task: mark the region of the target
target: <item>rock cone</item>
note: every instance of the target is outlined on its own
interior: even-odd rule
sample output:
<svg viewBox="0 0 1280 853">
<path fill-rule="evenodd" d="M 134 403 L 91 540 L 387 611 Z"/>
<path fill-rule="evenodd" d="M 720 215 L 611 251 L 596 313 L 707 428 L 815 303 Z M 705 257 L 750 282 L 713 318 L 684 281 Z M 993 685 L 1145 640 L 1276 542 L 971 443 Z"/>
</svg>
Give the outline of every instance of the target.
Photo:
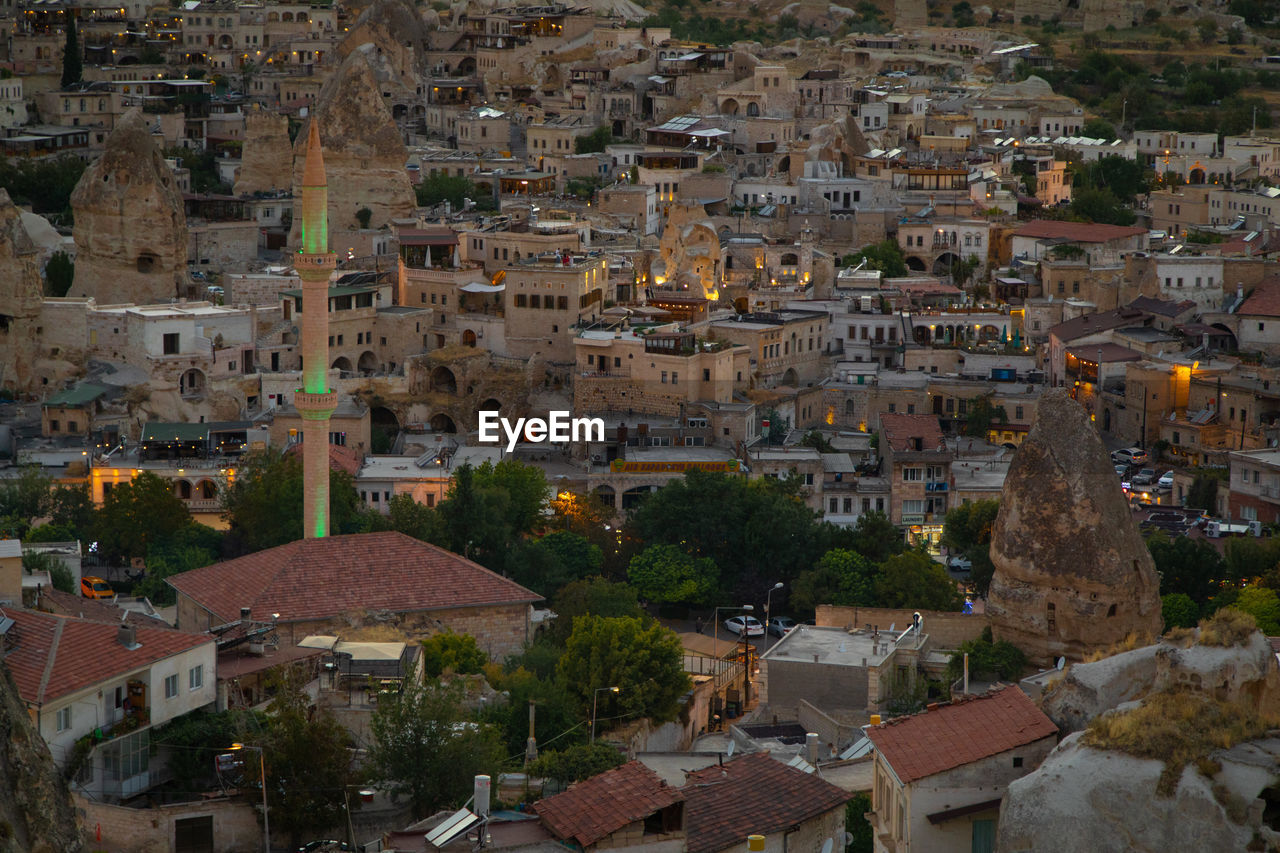
<svg viewBox="0 0 1280 853">
<path fill-rule="evenodd" d="M 1105 449 L 1084 409 L 1060 389 L 1043 396 L 1035 425 L 1015 457 L 1004 485 L 990 550 L 994 571 L 986 609 L 995 639 L 1015 643 L 1035 662 L 1046 664 L 1059 656 L 1078 661 L 1094 650 L 1110 648 L 1132 632 L 1154 637 L 1162 627 L 1158 580 L 1152 559 L 1135 525 Z"/>
<path fill-rule="evenodd" d="M 250 195 L 256 192 L 268 193 L 276 190 L 289 191 L 292 185 L 291 153 L 292 147 L 288 133 L 288 117 L 256 108 L 246 115 L 246 126 L 241 165 L 237 173 L 233 191 L 235 195 Z"/>
<path fill-rule="evenodd" d="M 43 286 L 38 250 L 23 224 L 21 212 L 12 202 L 6 190 L 0 187 L 0 307 L 0 314 L 5 315 L 7 332 L 0 334 L 0 387 L 27 391 L 32 383 L 32 365 L 39 344 L 36 330 L 39 326 Z"/>
</svg>

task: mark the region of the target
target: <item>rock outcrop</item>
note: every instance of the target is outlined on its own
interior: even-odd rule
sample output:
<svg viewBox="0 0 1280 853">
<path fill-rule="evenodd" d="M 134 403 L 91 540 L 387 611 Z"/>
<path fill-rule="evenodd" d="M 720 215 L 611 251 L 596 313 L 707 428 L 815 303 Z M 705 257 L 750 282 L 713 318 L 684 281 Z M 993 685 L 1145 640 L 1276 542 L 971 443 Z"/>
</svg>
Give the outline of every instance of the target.
<svg viewBox="0 0 1280 853">
<path fill-rule="evenodd" d="M 1154 563 L 1134 523 L 1104 447 L 1083 408 L 1060 389 L 1043 395 L 1034 427 L 1015 456 L 1004 485 L 990 550 L 994 571 L 986 607 L 994 638 L 1016 644 L 1034 661 L 1045 665 L 1060 655 L 1077 662 L 1093 651 L 1109 649 L 1132 633 L 1155 638 L 1163 622 Z"/>
<path fill-rule="evenodd" d="M 1114 751 L 1094 749 L 1082 743 L 1083 732 L 1068 736 L 1034 772 L 1009 784 L 1000 814 L 996 848 L 1004 853 L 1029 853 L 1052 850 L 1058 853 L 1163 853 L 1175 850 L 1230 851 L 1276 849 L 1270 846 L 1248 847 L 1255 837 L 1280 839 L 1280 834 L 1262 824 L 1259 793 L 1276 782 L 1280 738 L 1255 741 L 1213 754 L 1221 769 L 1210 779 L 1194 766 L 1185 767 L 1172 796 L 1160 796 L 1155 793 L 1165 766 L 1161 761 L 1138 758 Z"/>
<path fill-rule="evenodd" d="M 430 79 L 427 57 L 430 49 L 430 36 L 427 23 L 407 0 L 375 0 L 358 17 L 338 47 L 339 54 L 344 60 L 357 50 L 371 44 L 373 48 L 364 52 L 379 83 L 399 90 L 392 97 L 403 103 L 403 97 L 412 97 L 416 104 L 421 104 L 420 89 L 423 82 Z"/>
<path fill-rule="evenodd" d="M 0 320 L 0 387 L 18 391 L 28 390 L 33 382 L 33 363 L 39 343 L 36 331 L 40 323 L 43 283 L 39 260 L 39 250 L 24 226 L 21 212 L 12 202 L 6 190 L 0 187 Z"/>
<path fill-rule="evenodd" d="M 7 667 L 0 663 L 0 853 L 78 853 L 82 848 L 82 841 L 70 793 L 52 758 L 43 738 L 35 728 L 13 682 Z"/>
<path fill-rule="evenodd" d="M 262 110 L 256 107 L 247 114 L 241 164 L 236 175 L 233 191 L 236 196 L 290 190 L 292 186 L 292 144 L 289 140 L 287 115 Z"/>
<path fill-rule="evenodd" d="M 331 247 L 337 244 L 335 234 L 360 228 L 356 213 L 364 207 L 371 211 L 369 227 L 377 229 L 394 219 L 413 216 L 416 200 L 406 168 L 407 151 L 394 121 L 383 100 L 363 48 L 352 53 L 332 75 L 321 91 L 309 121 L 319 122 L 328 184 L 328 204 Z M 298 245 L 301 225 L 301 182 L 309 127 L 304 125 L 297 137 L 294 153 L 293 193 L 294 203 L 291 245 Z"/>
<path fill-rule="evenodd" d="M 128 109 L 107 139 L 102 156 L 85 170 L 70 199 L 75 219 L 76 266 L 75 280 L 69 295 L 94 297 L 102 304 L 127 302 L 146 303 L 166 302 L 179 295 L 186 276 L 188 234 L 182 197 L 173 173 L 152 138 L 148 122 L 139 108 Z"/>
</svg>

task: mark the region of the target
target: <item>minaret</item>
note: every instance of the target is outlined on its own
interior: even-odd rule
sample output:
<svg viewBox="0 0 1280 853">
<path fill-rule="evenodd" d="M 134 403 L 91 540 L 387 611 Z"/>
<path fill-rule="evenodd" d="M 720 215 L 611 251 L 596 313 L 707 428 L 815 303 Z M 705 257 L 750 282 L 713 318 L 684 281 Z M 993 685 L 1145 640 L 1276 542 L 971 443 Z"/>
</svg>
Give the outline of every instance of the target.
<svg viewBox="0 0 1280 853">
<path fill-rule="evenodd" d="M 302 386 L 295 394 L 295 405 L 303 421 L 304 509 L 304 538 L 322 538 L 329 534 L 329 423 L 337 402 L 337 393 L 328 387 L 328 291 L 330 278 L 336 266 L 336 256 L 328 251 L 327 185 L 317 119 L 313 113 L 309 123 L 309 135 L 301 190 L 302 202 L 301 246 L 295 259 L 295 268 L 302 283 Z"/>
</svg>

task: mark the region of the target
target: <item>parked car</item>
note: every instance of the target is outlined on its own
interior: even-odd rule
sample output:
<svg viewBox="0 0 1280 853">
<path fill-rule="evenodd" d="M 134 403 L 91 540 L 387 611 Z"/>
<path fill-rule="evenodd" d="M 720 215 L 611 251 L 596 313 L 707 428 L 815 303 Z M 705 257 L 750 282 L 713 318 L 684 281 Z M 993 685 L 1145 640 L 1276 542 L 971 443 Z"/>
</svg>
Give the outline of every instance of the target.
<svg viewBox="0 0 1280 853">
<path fill-rule="evenodd" d="M 971 571 L 972 565 L 970 560 L 962 556 L 957 555 L 949 558 L 947 562 L 948 568 L 953 571 L 962 573 Z"/>
<path fill-rule="evenodd" d="M 768 633 L 780 638 L 784 636 L 796 627 L 797 624 L 794 619 L 786 616 L 770 617 L 767 629 Z"/>
<path fill-rule="evenodd" d="M 1140 448 L 1134 447 L 1127 449 L 1116 451 L 1110 455 L 1114 464 L 1123 464 L 1131 466 L 1139 466 L 1147 464 L 1149 457 L 1146 451 Z"/>
<path fill-rule="evenodd" d="M 1151 485 L 1156 481 L 1157 475 L 1154 469 L 1148 468 L 1143 468 L 1135 475 L 1132 481 L 1134 485 Z"/>
<path fill-rule="evenodd" d="M 298 848 L 298 853 L 339 853 L 339 851 L 349 851 L 352 849 L 347 842 L 336 840 L 316 840 L 306 843 Z"/>
<path fill-rule="evenodd" d="M 1163 490 L 1171 490 L 1173 485 L 1174 471 L 1167 471 L 1158 479 L 1157 484 L 1158 489 Z"/>
<path fill-rule="evenodd" d="M 725 628 L 732 633 L 740 636 L 745 632 L 748 637 L 764 636 L 765 631 L 764 626 L 753 616 L 735 616 L 724 620 Z"/>
<path fill-rule="evenodd" d="M 81 579 L 81 592 L 84 597 L 95 599 L 109 599 L 113 598 L 115 594 L 111 587 L 104 579 L 94 576 L 83 576 Z"/>
</svg>

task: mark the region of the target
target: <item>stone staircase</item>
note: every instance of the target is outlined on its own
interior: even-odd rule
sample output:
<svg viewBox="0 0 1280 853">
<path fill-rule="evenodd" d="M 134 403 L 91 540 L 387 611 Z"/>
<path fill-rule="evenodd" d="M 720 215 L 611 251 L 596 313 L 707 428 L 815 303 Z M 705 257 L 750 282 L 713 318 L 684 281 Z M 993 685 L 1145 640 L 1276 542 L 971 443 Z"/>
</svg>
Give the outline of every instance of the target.
<svg viewBox="0 0 1280 853">
<path fill-rule="evenodd" d="M 282 332 L 291 328 L 294 324 L 293 319 L 282 319 L 276 323 L 268 330 L 257 337 L 255 342 L 257 347 L 268 347 L 278 344 L 277 336 Z"/>
</svg>

